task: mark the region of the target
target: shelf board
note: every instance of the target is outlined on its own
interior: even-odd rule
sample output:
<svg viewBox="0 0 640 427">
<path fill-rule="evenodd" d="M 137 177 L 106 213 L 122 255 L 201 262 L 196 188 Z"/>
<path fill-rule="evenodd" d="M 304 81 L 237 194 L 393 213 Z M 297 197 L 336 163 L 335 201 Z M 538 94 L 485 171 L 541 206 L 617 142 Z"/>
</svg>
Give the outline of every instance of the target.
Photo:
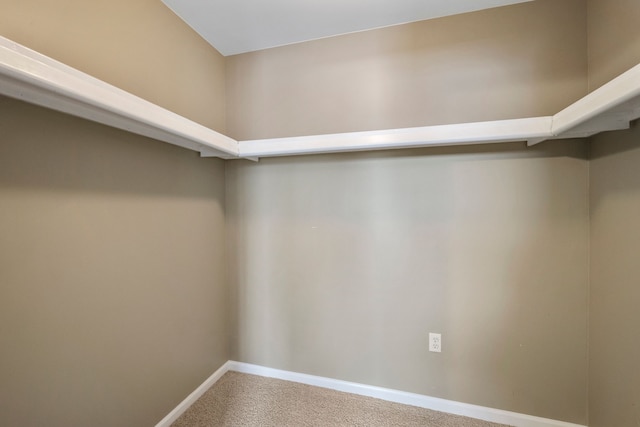
<svg viewBox="0 0 640 427">
<path fill-rule="evenodd" d="M 145 100 L 4 38 L 0 36 L 0 93 L 5 95 L 76 116 L 207 154 L 225 158 L 234 158 L 238 156 L 238 146 L 237 141 Z"/>
<path fill-rule="evenodd" d="M 554 139 L 561 138 L 586 137 L 606 131 L 619 130 L 629 128 L 631 122 L 640 118 L 640 63 L 553 116 L 552 134 Z"/>
<path fill-rule="evenodd" d="M 378 150 L 435 146 L 481 144 L 514 141 L 530 141 L 551 136 L 552 117 L 537 117 L 532 118 L 481 122 L 373 131 L 311 136 L 243 141 L 239 143 L 241 157 L 259 157 L 358 151 Z"/>
<path fill-rule="evenodd" d="M 376 150 L 449 145 L 463 145 L 521 141 L 534 145 L 546 140 L 587 137 L 601 132 L 628 128 L 631 121 L 640 118 L 640 64 L 601 87 L 553 116 L 372 131 L 254 140 L 240 142 L 29 49 L 0 36 L 0 93 L 15 98 L 196 151 L 204 157 L 219 157 L 225 159 L 245 158 L 255 160 L 261 157 Z"/>
</svg>

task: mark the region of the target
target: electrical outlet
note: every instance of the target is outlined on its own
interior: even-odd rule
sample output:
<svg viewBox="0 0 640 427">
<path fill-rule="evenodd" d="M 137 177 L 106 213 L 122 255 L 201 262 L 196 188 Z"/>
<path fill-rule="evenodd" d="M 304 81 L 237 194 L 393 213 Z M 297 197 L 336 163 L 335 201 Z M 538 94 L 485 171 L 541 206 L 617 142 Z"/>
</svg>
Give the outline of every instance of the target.
<svg viewBox="0 0 640 427">
<path fill-rule="evenodd" d="M 442 348 L 442 345 L 441 334 L 437 333 L 429 333 L 429 351 L 432 352 L 441 352 Z"/>
</svg>

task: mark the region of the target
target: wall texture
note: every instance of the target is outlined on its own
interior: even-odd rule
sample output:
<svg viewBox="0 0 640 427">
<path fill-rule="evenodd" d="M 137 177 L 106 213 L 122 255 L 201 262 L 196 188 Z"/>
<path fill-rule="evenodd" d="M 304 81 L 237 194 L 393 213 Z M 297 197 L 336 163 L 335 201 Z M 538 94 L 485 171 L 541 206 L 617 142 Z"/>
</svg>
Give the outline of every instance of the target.
<svg viewBox="0 0 640 427">
<path fill-rule="evenodd" d="M 637 123 L 632 130 L 605 134 L 593 138 L 591 145 L 590 186 L 591 222 L 591 271 L 589 405 L 591 427 L 624 427 L 640 425 L 640 371 L 637 364 L 640 359 L 640 342 L 638 335 L 640 297 L 638 252 L 640 253 L 640 160 L 640 128 Z"/>
<path fill-rule="evenodd" d="M 0 35 L 6 37 L 46 55 L 218 131 L 225 133 L 225 108 L 224 58 L 158 0 L 118 0 L 93 2 L 80 0 L 48 1 L 36 0 L 0 0 Z"/>
<path fill-rule="evenodd" d="M 589 89 L 593 90 L 631 68 L 640 62 L 640 28 L 637 23 L 640 15 L 640 3 L 636 0 L 588 0 L 589 77 Z"/>
<path fill-rule="evenodd" d="M 251 139 L 418 126 L 473 121 L 517 118 L 554 114 L 587 93 L 586 0 L 538 0 L 533 2 L 282 47 L 227 58 L 228 130 L 231 136 L 241 139 Z"/>
<path fill-rule="evenodd" d="M 524 151 L 521 144 L 268 159 L 255 163 L 240 161 L 227 163 L 227 208 L 232 278 L 238 310 L 235 328 L 236 356 L 241 361 L 398 389 L 582 424 L 586 423 L 588 218 L 586 147 L 580 141 L 555 142 Z M 427 336 L 429 331 L 443 333 L 443 354 L 428 353 Z"/>
</svg>

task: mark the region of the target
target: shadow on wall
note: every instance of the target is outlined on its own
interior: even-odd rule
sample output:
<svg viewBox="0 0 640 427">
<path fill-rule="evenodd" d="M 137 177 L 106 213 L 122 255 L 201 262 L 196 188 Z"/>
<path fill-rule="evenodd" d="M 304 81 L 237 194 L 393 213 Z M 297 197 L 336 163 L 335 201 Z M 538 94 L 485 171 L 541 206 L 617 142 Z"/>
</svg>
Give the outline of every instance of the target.
<svg viewBox="0 0 640 427">
<path fill-rule="evenodd" d="M 631 123 L 631 129 L 627 131 L 608 132 L 592 137 L 589 153 L 591 161 L 603 163 L 608 161 L 618 166 L 612 167 L 608 172 L 610 179 L 606 181 L 607 191 L 593 191 L 591 201 L 592 209 L 597 209 L 600 204 L 601 197 L 610 197 L 615 194 L 627 190 L 635 191 L 639 187 L 637 181 L 640 177 L 640 175 L 628 172 L 633 171 L 638 168 L 636 157 L 632 154 L 637 151 L 639 146 L 640 120 Z M 593 185 L 599 186 L 600 181 L 594 181 Z"/>
<path fill-rule="evenodd" d="M 123 131 L 83 120 L 8 98 L 0 95 L 0 129 L 2 130 L 0 144 L 0 187 L 67 190 L 97 192 L 130 193 L 140 196 L 151 195 L 219 199 L 218 183 L 211 182 L 212 168 L 222 167 L 222 161 L 217 159 L 201 159 L 197 153 Z M 223 207 L 223 200 L 218 200 L 219 205 Z"/>
<path fill-rule="evenodd" d="M 237 293 L 236 354 L 241 361 L 391 388 L 575 422 L 585 422 L 587 221 L 587 170 L 585 145 L 580 141 L 550 142 L 526 151 L 521 143 L 266 159 L 257 164 L 228 162 L 228 211 L 234 222 L 230 256 L 239 271 L 234 279 Z M 442 332 L 443 354 L 428 353 L 427 332 Z"/>
<path fill-rule="evenodd" d="M 591 207 L 591 285 L 589 368 L 589 396 L 590 424 L 594 426 L 626 426 L 637 425 L 640 420 L 640 370 L 636 369 L 640 355 L 640 343 L 637 326 L 640 322 L 640 297 L 638 252 L 640 248 L 640 128 L 637 121 L 629 131 L 604 133 L 591 139 L 590 199 Z"/>
</svg>

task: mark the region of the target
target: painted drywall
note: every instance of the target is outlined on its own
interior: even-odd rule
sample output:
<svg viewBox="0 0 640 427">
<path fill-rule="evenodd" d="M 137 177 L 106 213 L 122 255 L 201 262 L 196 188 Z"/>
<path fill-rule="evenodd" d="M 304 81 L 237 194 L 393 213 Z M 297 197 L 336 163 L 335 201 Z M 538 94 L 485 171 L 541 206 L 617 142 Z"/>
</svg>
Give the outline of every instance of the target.
<svg viewBox="0 0 640 427">
<path fill-rule="evenodd" d="M 640 425 L 640 370 L 637 365 L 640 358 L 640 340 L 637 335 L 640 322 L 640 267 L 638 260 L 640 249 L 640 129 L 637 122 L 630 131 L 614 132 L 601 135 L 591 139 L 590 185 L 591 239 L 591 269 L 589 407 L 590 427 L 626 427 Z"/>
<path fill-rule="evenodd" d="M 397 389 L 582 424 L 586 423 L 588 222 L 586 146 L 581 141 L 551 142 L 528 150 L 520 143 L 485 146 L 264 159 L 257 163 L 243 161 L 227 162 L 227 225 L 232 286 L 236 293 L 235 356 L 240 361 Z M 442 332 L 443 353 L 428 353 L 428 332 Z"/>
<path fill-rule="evenodd" d="M 0 270 L 0 383 L 0 425 L 45 425 L 138 426 L 155 424 L 229 358 L 229 311 L 224 262 L 224 162 L 202 159 L 192 152 L 2 98 L 0 102 Z M 156 0 L 95 2 L 73 0 L 56 2 L 2 0 L 0 19 L 0 34 L 87 73 L 219 131 L 225 132 L 224 59 L 161 3 Z"/>
<path fill-rule="evenodd" d="M 73 67 L 220 132 L 225 132 L 225 108 L 224 58 L 158 0 L 117 0 L 96 2 L 79 0 L 52 1 L 30 0 L 0 0 L 0 35 L 8 38 Z"/>
<path fill-rule="evenodd" d="M 640 272 L 636 255 L 640 249 L 640 168 L 640 131 L 637 122 L 631 130 L 602 134 L 591 139 L 590 166 L 590 197 L 591 231 L 589 361 L 589 425 L 593 427 L 624 427 L 640 425 L 640 371 L 637 366 L 640 355 L 640 343 L 638 336 L 640 290 L 638 279 Z M 588 0 L 589 89 L 594 90 L 640 62 L 640 30 L 637 19 L 640 14 L 640 2 L 632 0 Z"/>
<path fill-rule="evenodd" d="M 234 56 L 227 57 L 228 133 L 241 140 L 418 126 L 552 115 L 587 93 L 586 0 L 539 0 L 528 3 L 342 36 Z"/>
<path fill-rule="evenodd" d="M 594 90 L 606 83 L 640 62 L 640 28 L 637 23 L 640 15 L 640 2 L 636 0 L 588 0 L 589 89 Z"/>
<path fill-rule="evenodd" d="M 0 331 L 0 426 L 142 426 L 155 424 L 229 358 L 229 297 L 225 278 L 224 163 L 217 159 L 202 159 L 192 152 L 2 97 L 0 103 Z"/>
</svg>

